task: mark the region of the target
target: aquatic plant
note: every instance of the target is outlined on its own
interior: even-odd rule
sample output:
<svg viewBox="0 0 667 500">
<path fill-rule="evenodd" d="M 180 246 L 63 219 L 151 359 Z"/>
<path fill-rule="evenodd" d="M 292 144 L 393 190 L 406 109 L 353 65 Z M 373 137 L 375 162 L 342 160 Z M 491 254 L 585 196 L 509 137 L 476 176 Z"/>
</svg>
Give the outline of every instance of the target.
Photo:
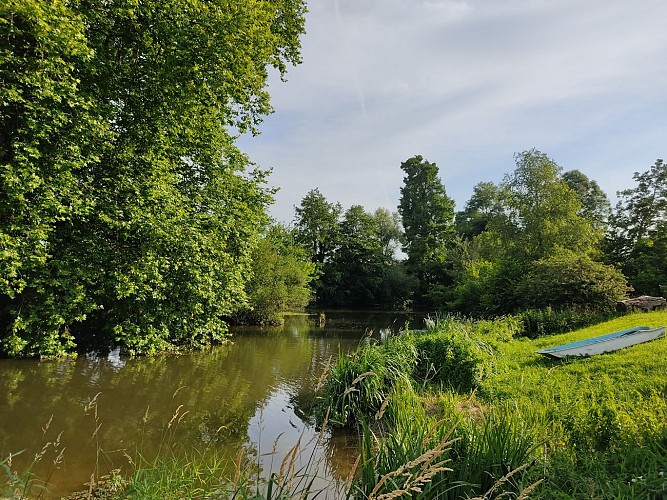
<svg viewBox="0 0 667 500">
<path fill-rule="evenodd" d="M 359 416 L 376 414 L 392 395 L 399 380 L 406 386 L 411 386 L 410 376 L 417 362 L 417 353 L 410 338 L 404 335 L 398 335 L 379 343 L 370 339 L 363 341 L 355 352 L 348 355 L 341 354 L 328 370 L 319 395 L 316 413 L 321 417 L 328 412 L 330 421 L 333 425 L 342 426 L 357 425 Z"/>
</svg>

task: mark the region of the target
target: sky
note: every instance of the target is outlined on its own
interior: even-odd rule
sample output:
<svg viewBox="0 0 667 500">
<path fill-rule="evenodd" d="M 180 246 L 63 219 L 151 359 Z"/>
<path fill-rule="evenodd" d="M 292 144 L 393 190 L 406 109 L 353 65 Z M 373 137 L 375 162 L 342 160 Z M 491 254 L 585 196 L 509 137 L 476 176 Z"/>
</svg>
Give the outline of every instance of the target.
<svg viewBox="0 0 667 500">
<path fill-rule="evenodd" d="M 260 126 L 261 135 L 239 137 L 238 144 L 260 168 L 272 168 L 269 184 L 280 189 L 269 213 L 280 222 L 290 223 L 302 198 L 315 187 L 331 202 L 340 202 L 345 209 L 356 203 L 371 211 L 381 206 L 395 212 L 403 182 L 402 162 L 417 154 L 436 164 L 447 192 L 461 211 L 479 181 L 499 182 L 515 169 L 514 153 L 536 148 L 567 170 L 578 169 L 597 182 L 614 203 L 617 191 L 634 186 L 633 173 L 647 171 L 657 158 L 667 158 L 667 0 L 309 0 L 302 46 L 302 64 L 289 70 L 286 83 L 272 72 L 269 89 L 275 111 Z"/>
</svg>

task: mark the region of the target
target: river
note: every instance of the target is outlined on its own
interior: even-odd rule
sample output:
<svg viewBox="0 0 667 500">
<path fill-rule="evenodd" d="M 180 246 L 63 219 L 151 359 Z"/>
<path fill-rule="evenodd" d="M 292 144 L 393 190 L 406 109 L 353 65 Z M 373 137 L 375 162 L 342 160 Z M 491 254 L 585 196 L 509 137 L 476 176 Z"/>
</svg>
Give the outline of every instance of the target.
<svg viewBox="0 0 667 500">
<path fill-rule="evenodd" d="M 333 496 L 347 476 L 356 455 L 356 436 L 339 433 L 318 433 L 311 414 L 314 387 L 328 360 L 355 348 L 365 335 L 380 336 L 403 327 L 408 318 L 404 315 L 385 313 L 326 312 L 326 323 L 321 327 L 317 315 L 289 315 L 284 326 L 268 328 L 248 327 L 234 328 L 231 344 L 193 353 L 142 358 L 126 358 L 113 351 L 104 356 L 91 354 L 72 359 L 48 361 L 24 360 L 0 360 L 0 461 L 12 454 L 12 470 L 23 471 L 32 463 L 34 476 L 48 485 L 44 498 L 58 498 L 74 491 L 87 490 L 85 484 L 118 468 L 126 474 L 141 455 L 149 460 L 158 455 L 213 451 L 227 459 L 232 474 L 237 457 L 245 456 L 244 469 L 253 465 L 265 477 L 278 469 L 285 453 L 299 440 L 303 452 L 296 465 L 300 467 L 310 464 L 318 478 L 315 488 L 328 488 Z"/>
</svg>

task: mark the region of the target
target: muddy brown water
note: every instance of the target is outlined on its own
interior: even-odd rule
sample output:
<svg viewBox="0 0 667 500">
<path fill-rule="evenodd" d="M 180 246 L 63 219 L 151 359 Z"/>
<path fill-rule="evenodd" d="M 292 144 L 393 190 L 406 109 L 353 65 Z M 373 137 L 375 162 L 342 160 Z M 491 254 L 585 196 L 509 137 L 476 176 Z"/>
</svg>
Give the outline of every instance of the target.
<svg viewBox="0 0 667 500">
<path fill-rule="evenodd" d="M 32 471 L 38 481 L 48 483 L 44 498 L 57 498 L 75 491 L 87 490 L 87 483 L 118 468 L 126 474 L 141 455 L 149 460 L 158 455 L 213 451 L 226 459 L 232 476 L 236 457 L 246 456 L 245 466 L 257 464 L 263 477 L 279 469 L 284 454 L 300 439 L 302 453 L 296 465 L 301 468 L 309 463 L 317 479 L 315 486 L 334 493 L 345 479 L 356 456 L 356 435 L 325 432 L 319 444 L 315 439 L 320 435 L 312 416 L 313 389 L 328 359 L 355 348 L 365 335 L 381 336 L 404 327 L 406 320 L 414 320 L 403 315 L 384 313 L 327 312 L 325 325 L 320 327 L 318 315 L 289 316 L 283 328 L 236 328 L 230 345 L 185 355 L 144 358 L 126 358 L 113 351 L 107 355 L 83 355 L 74 360 L 39 361 L 33 360 L 0 360 L 0 461 L 12 454 L 11 469 L 22 473 L 32 463 Z"/>
</svg>

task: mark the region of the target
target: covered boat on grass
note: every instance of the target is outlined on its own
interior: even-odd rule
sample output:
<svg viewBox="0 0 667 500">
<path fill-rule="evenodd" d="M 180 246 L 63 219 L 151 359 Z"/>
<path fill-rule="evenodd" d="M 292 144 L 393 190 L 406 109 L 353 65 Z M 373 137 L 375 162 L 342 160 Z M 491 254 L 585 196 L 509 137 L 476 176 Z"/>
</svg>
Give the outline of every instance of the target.
<svg viewBox="0 0 667 500">
<path fill-rule="evenodd" d="M 659 327 L 638 326 L 633 328 L 583 340 L 536 351 L 538 353 L 551 358 L 564 358 L 570 356 L 590 356 L 614 351 L 641 343 L 657 339 L 665 336 L 665 326 Z"/>
</svg>

